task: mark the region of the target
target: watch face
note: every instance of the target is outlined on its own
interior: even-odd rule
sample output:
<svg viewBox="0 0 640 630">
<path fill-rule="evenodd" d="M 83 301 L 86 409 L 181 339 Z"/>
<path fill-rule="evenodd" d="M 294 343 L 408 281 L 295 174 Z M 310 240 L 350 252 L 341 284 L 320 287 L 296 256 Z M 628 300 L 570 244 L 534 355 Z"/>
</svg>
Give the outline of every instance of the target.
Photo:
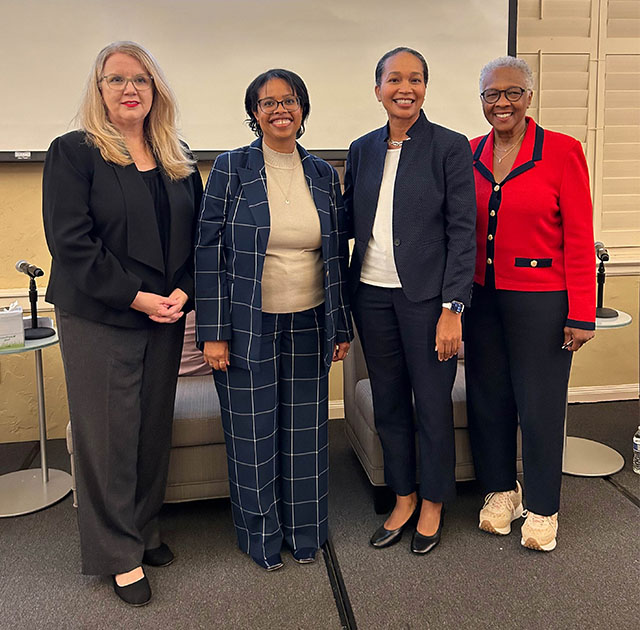
<svg viewBox="0 0 640 630">
<path fill-rule="evenodd" d="M 452 301 L 451 304 L 451 310 L 456 313 L 462 313 L 464 309 L 464 305 L 462 302 L 456 301 Z"/>
</svg>

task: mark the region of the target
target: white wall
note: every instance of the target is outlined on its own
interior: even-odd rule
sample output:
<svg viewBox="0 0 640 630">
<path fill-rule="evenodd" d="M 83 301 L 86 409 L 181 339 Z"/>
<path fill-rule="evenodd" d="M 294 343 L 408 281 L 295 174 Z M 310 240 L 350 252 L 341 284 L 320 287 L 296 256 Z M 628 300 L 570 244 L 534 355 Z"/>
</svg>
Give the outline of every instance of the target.
<svg viewBox="0 0 640 630">
<path fill-rule="evenodd" d="M 45 151 L 52 139 L 70 128 L 89 69 L 98 51 L 111 41 L 130 38 L 146 46 L 158 59 L 180 101 L 184 136 L 194 150 L 222 150 L 245 144 L 254 137 L 244 125 L 243 95 L 253 77 L 271 67 L 284 67 L 298 72 L 308 85 L 313 110 L 303 144 L 310 149 L 346 149 L 353 138 L 385 123 L 384 112 L 373 96 L 374 66 L 384 52 L 399 45 L 412 46 L 424 54 L 432 71 L 425 109 L 430 119 L 473 136 L 487 132 L 478 97 L 477 81 L 480 68 L 490 59 L 507 53 L 508 0 L 180 0 L 0 0 L 0 67 L 5 97 L 0 100 L 0 151 Z"/>
</svg>

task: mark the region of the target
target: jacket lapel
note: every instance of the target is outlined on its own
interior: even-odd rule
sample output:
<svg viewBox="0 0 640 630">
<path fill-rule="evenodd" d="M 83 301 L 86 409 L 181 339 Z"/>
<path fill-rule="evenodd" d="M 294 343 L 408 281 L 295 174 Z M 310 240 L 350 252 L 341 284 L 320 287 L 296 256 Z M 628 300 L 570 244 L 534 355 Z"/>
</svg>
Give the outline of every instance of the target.
<svg viewBox="0 0 640 630">
<path fill-rule="evenodd" d="M 164 263 L 160 238 L 155 211 L 151 195 L 137 169 L 134 163 L 125 167 L 113 166 L 120 184 L 126 209 L 127 223 L 127 247 L 129 257 L 138 261 L 159 271 L 164 273 Z"/>
<path fill-rule="evenodd" d="M 259 138 L 250 145 L 246 168 L 238 168 L 237 172 L 242 185 L 242 193 L 246 199 L 248 207 L 258 228 L 270 228 L 270 217 L 268 204 L 264 158 L 262 151 L 262 139 Z M 266 251 L 269 233 L 269 229 L 258 229 L 258 243 L 261 253 Z"/>
<path fill-rule="evenodd" d="M 511 170 L 500 184 L 504 184 L 508 181 L 534 167 L 536 162 L 542 160 L 542 150 L 544 138 L 544 130 L 539 126 L 531 118 L 527 117 L 528 127 L 521 147 Z M 484 137 L 477 146 L 473 156 L 474 166 L 490 183 L 496 184 L 492 171 L 493 162 L 494 130 Z"/>
<path fill-rule="evenodd" d="M 359 168 L 365 175 L 366 186 L 361 187 L 361 197 L 358 203 L 358 211 L 362 211 L 364 218 L 362 226 L 363 230 L 358 229 L 358 233 L 366 234 L 366 244 L 372 232 L 383 174 L 387 148 L 388 128 L 385 126 L 378 131 L 371 141 L 371 147 L 361 153 L 362 162 Z"/>
</svg>

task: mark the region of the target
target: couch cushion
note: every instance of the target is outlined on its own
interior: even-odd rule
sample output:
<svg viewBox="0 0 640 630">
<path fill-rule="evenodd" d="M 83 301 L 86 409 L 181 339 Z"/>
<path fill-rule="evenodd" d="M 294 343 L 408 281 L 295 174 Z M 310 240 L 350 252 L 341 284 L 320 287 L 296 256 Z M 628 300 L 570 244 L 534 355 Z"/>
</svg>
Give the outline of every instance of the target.
<svg viewBox="0 0 640 630">
<path fill-rule="evenodd" d="M 178 378 L 174 414 L 172 442 L 173 447 L 191 446 L 224 443 L 224 435 L 222 427 L 220 406 L 212 376 L 189 376 Z"/>
</svg>

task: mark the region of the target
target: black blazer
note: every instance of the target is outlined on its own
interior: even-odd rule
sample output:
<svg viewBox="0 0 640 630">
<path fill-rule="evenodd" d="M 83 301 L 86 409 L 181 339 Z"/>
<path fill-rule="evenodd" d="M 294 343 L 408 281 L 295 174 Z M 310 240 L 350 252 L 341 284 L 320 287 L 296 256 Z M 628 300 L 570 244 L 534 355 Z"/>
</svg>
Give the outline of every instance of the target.
<svg viewBox="0 0 640 630">
<path fill-rule="evenodd" d="M 409 300 L 416 302 L 441 296 L 444 302 L 456 300 L 469 304 L 475 261 L 475 231 L 476 205 L 472 156 L 468 141 L 463 135 L 432 123 L 422 113 L 407 133 L 410 139 L 403 144 L 394 187 L 393 218 L 394 259 L 403 290 Z M 363 260 L 372 232 L 387 148 L 388 129 L 386 125 L 355 140 L 350 147 L 347 159 L 344 199 L 355 239 L 349 272 L 349 282 L 352 293 L 357 290 Z"/>
<path fill-rule="evenodd" d="M 104 161 L 98 149 L 87 144 L 83 131 L 73 131 L 54 140 L 47 153 L 43 178 L 43 216 L 46 240 L 53 259 L 46 300 L 67 311 L 90 320 L 126 327 L 146 327 L 153 324 L 145 314 L 131 309 L 130 305 L 139 290 L 165 295 L 178 287 L 193 297 L 193 244 L 195 221 L 202 194 L 202 181 L 197 171 L 181 181 L 171 181 L 163 171 L 162 176 L 170 207 L 170 233 L 166 267 L 152 197 L 135 165 L 121 167 Z"/>
</svg>

